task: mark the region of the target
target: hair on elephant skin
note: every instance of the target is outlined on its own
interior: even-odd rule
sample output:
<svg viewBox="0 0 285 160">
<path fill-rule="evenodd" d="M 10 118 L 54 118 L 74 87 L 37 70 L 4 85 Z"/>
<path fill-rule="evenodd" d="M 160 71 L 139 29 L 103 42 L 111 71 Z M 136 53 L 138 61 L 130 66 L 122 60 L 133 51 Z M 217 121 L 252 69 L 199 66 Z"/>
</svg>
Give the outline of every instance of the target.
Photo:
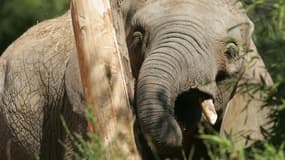
<svg viewBox="0 0 285 160">
<path fill-rule="evenodd" d="M 194 159 L 201 157 L 207 158 L 206 148 L 197 137 L 198 123 L 211 123 L 223 135 L 227 133 L 237 134 L 234 140 L 237 144 L 249 145 L 264 138 L 260 129 L 267 126 L 270 109 L 262 110 L 263 103 L 257 98 L 265 95 L 259 92 L 252 94 L 238 92 L 234 94 L 237 85 L 245 81 L 253 83 L 262 83 L 261 77 L 266 81 L 266 85 L 272 85 L 272 81 L 259 55 L 251 38 L 254 26 L 245 13 L 240 3 L 235 0 L 125 0 L 118 2 L 110 1 L 119 5 L 117 9 L 123 13 L 124 36 L 119 38 L 126 40 L 133 76 L 135 80 L 133 109 L 135 114 L 134 132 L 138 149 L 143 159 L 153 159 L 157 156 L 161 159 L 183 159 L 182 149 L 187 157 L 195 144 Z M 69 129 L 85 136 L 87 123 L 84 114 L 84 100 L 76 54 L 70 13 L 66 12 L 63 16 L 42 22 L 32 27 L 6 49 L 0 59 L 0 135 L 5 138 L 0 139 L 0 157 L 16 159 L 73 159 L 69 151 L 73 149 L 72 142 L 68 139 L 61 122 L 61 115 L 65 120 Z M 244 66 L 249 62 L 253 62 L 249 69 Z M 239 134 L 243 131 L 249 131 L 247 136 Z M 59 141 L 65 143 L 67 148 L 60 145 Z"/>
</svg>

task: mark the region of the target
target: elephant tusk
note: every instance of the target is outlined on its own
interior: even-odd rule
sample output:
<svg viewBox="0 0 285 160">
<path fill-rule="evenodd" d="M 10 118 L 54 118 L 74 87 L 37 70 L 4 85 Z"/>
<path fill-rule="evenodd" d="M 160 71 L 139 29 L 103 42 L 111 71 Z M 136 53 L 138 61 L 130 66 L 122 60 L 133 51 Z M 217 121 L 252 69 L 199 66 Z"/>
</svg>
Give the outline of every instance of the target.
<svg viewBox="0 0 285 160">
<path fill-rule="evenodd" d="M 210 122 L 213 126 L 216 123 L 218 115 L 217 117 L 217 114 L 215 110 L 215 107 L 212 99 L 208 99 L 206 100 L 202 100 L 201 103 L 202 111 L 208 122 Z"/>
</svg>

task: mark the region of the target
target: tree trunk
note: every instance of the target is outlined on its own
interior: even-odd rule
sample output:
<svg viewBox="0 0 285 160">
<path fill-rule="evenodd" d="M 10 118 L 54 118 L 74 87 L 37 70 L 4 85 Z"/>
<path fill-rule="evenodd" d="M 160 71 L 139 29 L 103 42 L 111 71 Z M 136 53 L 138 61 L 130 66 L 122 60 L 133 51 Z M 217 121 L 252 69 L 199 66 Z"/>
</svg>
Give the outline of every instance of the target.
<svg viewBox="0 0 285 160">
<path fill-rule="evenodd" d="M 93 114 L 96 118 L 96 122 L 94 125 L 90 120 L 88 127 L 89 131 L 98 135 L 101 139 L 105 151 L 104 155 L 106 159 L 110 159 L 114 154 L 118 157 L 126 157 L 126 159 L 139 159 L 134 142 L 132 126 L 133 120 L 129 99 L 133 96 L 131 91 L 133 83 L 131 76 L 129 60 L 125 42 L 122 37 L 123 23 L 121 14 L 118 8 L 111 8 L 109 0 L 72 0 L 71 7 L 73 25 L 80 68 L 82 82 L 87 106 L 91 107 Z M 115 17 L 112 17 L 112 12 Z"/>
</svg>

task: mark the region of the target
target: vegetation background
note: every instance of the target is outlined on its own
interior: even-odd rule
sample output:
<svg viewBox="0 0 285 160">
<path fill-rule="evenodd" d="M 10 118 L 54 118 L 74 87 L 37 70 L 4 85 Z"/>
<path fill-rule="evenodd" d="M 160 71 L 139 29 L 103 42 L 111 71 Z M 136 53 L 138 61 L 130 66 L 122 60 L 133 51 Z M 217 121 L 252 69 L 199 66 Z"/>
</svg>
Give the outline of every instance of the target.
<svg viewBox="0 0 285 160">
<path fill-rule="evenodd" d="M 285 9 L 285 0 L 243 0 L 244 4 L 249 16 L 255 24 L 254 40 L 259 50 L 275 83 L 274 87 L 270 91 L 270 95 L 268 98 L 268 103 L 273 103 L 276 107 L 273 115 L 275 123 L 273 133 L 271 133 L 268 141 L 254 148 L 247 150 L 240 148 L 234 148 L 230 140 L 225 138 L 222 138 L 217 135 L 206 135 L 202 136 L 209 145 L 209 152 L 213 160 L 214 159 L 274 159 L 278 160 L 285 159 L 285 90 Z M 63 14 L 69 7 L 69 0 L 0 0 L 0 55 L 8 46 L 12 42 L 30 27 L 44 20 Z"/>
</svg>

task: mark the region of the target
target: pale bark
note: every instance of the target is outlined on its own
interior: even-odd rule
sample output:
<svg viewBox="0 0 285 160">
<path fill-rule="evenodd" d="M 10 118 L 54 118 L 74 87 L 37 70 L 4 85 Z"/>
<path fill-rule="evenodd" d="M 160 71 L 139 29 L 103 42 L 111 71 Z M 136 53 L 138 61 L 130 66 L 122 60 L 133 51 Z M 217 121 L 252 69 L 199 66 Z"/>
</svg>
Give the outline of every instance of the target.
<svg viewBox="0 0 285 160">
<path fill-rule="evenodd" d="M 86 98 L 86 105 L 91 106 L 93 113 L 96 118 L 96 122 L 94 126 L 89 121 L 89 131 L 100 136 L 102 143 L 106 150 L 105 155 L 105 159 L 111 159 L 111 155 L 117 154 L 118 158 L 123 156 L 127 159 L 138 159 L 134 141 L 132 127 L 133 119 L 131 109 L 129 102 L 130 89 L 132 86 L 130 72 L 129 61 L 127 57 L 126 44 L 119 37 L 120 45 L 119 47 L 116 36 L 117 37 L 123 34 L 119 33 L 123 26 L 117 23 L 122 23 L 120 13 L 116 11 L 119 14 L 113 19 L 109 0 L 72 0 L 72 17 L 79 63 L 85 98 Z M 117 31 L 113 28 L 118 24 Z"/>
</svg>

